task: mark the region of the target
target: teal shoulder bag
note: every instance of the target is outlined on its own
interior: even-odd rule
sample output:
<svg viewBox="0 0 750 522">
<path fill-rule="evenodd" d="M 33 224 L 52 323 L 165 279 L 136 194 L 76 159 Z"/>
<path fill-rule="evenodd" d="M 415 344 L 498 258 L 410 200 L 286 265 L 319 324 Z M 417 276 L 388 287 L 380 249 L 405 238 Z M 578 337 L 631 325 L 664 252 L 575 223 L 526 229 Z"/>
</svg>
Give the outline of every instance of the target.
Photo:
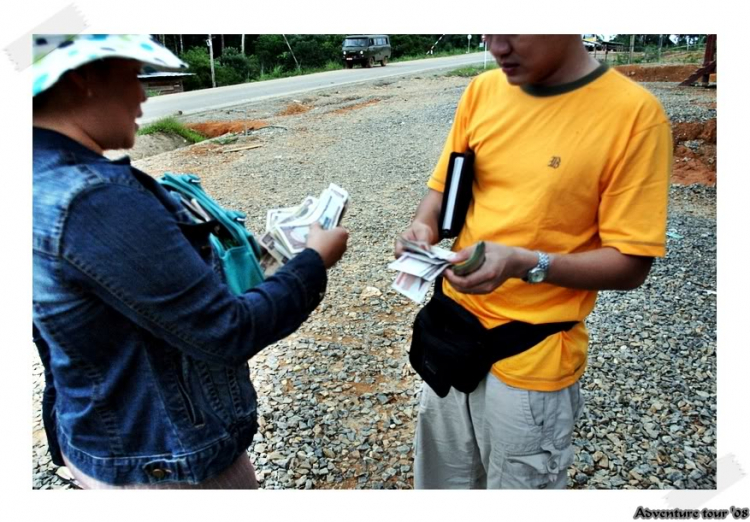
<svg viewBox="0 0 750 522">
<path fill-rule="evenodd" d="M 209 239 L 213 249 L 221 264 L 226 282 L 234 294 L 241 294 L 265 280 L 259 261 L 261 254 L 260 248 L 252 233 L 244 226 L 246 214 L 224 208 L 207 195 L 201 186 L 199 177 L 191 174 L 178 174 L 166 173 L 159 181 L 163 186 L 179 195 L 183 205 L 187 208 L 197 221 L 215 221 L 221 226 L 222 234 L 210 234 Z"/>
</svg>

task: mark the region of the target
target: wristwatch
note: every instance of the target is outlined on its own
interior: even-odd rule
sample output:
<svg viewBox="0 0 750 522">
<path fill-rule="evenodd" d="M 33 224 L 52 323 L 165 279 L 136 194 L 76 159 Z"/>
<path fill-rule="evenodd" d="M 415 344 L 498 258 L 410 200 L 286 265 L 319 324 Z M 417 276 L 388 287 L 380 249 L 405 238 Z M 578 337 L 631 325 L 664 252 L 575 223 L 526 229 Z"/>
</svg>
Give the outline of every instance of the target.
<svg viewBox="0 0 750 522">
<path fill-rule="evenodd" d="M 536 266 L 528 271 L 526 275 L 523 279 L 526 283 L 535 284 L 543 282 L 547 277 L 550 264 L 550 260 L 549 255 L 541 251 L 537 251 L 538 257 L 538 262 Z"/>
</svg>

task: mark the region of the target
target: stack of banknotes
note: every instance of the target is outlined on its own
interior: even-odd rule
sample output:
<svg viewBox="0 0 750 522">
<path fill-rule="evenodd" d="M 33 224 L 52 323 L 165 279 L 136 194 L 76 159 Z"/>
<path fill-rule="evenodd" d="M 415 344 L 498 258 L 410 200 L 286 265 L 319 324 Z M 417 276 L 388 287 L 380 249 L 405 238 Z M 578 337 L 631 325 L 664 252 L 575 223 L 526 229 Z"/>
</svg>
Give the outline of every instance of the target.
<svg viewBox="0 0 750 522">
<path fill-rule="evenodd" d="M 265 233 L 258 239 L 263 251 L 260 263 L 266 276 L 272 275 L 276 270 L 288 262 L 297 254 L 304 251 L 310 227 L 314 222 L 319 222 L 324 229 L 331 229 L 337 226 L 341 220 L 349 198 L 348 192 L 336 184 L 331 183 L 328 188 L 324 189 L 318 198 L 311 196 L 306 197 L 300 205 L 292 207 L 272 209 L 268 211 L 267 216 Z"/>
<path fill-rule="evenodd" d="M 480 268 L 485 259 L 485 242 L 478 243 L 469 259 L 461 263 L 453 264 L 456 253 L 440 247 L 417 243 L 398 237 L 405 251 L 398 259 L 390 264 L 387 268 L 399 271 L 392 286 L 393 289 L 418 303 L 422 303 L 433 281 L 445 270 L 450 267 L 456 275 L 465 276 Z"/>
</svg>

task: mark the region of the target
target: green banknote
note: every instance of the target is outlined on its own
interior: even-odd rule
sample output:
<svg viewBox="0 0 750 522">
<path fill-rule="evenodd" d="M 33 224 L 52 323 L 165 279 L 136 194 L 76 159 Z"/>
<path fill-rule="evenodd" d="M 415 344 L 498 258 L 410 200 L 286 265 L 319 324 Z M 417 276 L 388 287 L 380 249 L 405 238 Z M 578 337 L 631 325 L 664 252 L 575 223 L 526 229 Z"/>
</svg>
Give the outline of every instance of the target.
<svg viewBox="0 0 750 522">
<path fill-rule="evenodd" d="M 456 264 L 451 267 L 453 273 L 459 276 L 465 276 L 479 269 L 485 261 L 485 245 L 484 241 L 480 241 L 476 246 L 470 258 L 462 263 Z"/>
</svg>

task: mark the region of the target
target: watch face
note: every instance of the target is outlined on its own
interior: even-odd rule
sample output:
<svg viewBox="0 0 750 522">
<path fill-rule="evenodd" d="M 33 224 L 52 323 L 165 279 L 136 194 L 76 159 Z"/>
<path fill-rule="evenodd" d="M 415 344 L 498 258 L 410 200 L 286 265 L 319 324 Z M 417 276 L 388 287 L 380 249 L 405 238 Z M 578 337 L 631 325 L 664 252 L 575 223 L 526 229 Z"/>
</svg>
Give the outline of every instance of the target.
<svg viewBox="0 0 750 522">
<path fill-rule="evenodd" d="M 530 270 L 528 274 L 528 278 L 529 282 L 533 283 L 537 283 L 541 282 L 545 279 L 546 273 L 545 271 L 539 268 L 535 268 Z"/>
</svg>

